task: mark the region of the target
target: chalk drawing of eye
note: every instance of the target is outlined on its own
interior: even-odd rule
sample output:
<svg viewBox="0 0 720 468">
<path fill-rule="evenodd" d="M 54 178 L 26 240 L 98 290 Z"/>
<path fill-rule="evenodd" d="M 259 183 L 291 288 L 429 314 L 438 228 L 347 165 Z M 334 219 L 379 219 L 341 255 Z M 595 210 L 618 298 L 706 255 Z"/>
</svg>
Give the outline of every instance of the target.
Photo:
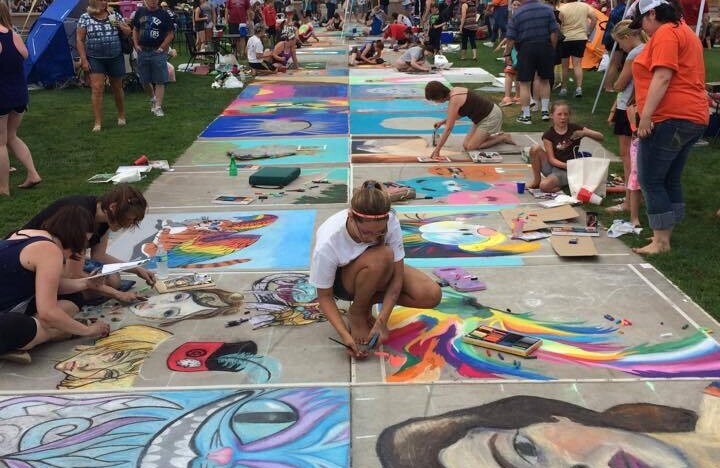
<svg viewBox="0 0 720 468">
<path fill-rule="evenodd" d="M 242 441 L 245 444 L 269 437 L 283 431 L 297 422 L 299 418 L 298 414 L 293 408 L 281 401 L 266 399 L 253 400 L 239 407 L 236 411 L 232 418 L 232 424 L 233 430 Z"/>
<path fill-rule="evenodd" d="M 530 439 L 519 433 L 519 430 L 513 438 L 513 447 L 518 455 L 524 460 L 532 466 L 535 466 L 538 460 L 538 453 L 535 445 Z"/>
<path fill-rule="evenodd" d="M 173 307 L 169 307 L 169 308 L 164 309 L 160 312 L 160 316 L 164 318 L 172 318 L 178 316 L 180 313 L 180 308 Z"/>
<path fill-rule="evenodd" d="M 170 298 L 170 302 L 176 303 L 181 302 L 182 302 L 186 300 L 191 296 L 187 293 L 176 293 Z"/>
</svg>

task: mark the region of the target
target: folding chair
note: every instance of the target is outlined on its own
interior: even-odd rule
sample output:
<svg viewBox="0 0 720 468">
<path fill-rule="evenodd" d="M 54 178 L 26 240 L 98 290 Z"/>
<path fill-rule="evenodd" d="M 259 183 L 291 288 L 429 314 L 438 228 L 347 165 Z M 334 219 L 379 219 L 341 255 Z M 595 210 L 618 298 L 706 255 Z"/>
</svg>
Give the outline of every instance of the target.
<svg viewBox="0 0 720 468">
<path fill-rule="evenodd" d="M 198 63 L 204 62 L 209 62 L 212 66 L 214 68 L 216 60 L 216 51 L 198 51 L 196 47 L 196 37 L 194 32 L 185 31 L 186 44 L 190 57 L 190 61 L 188 64 L 188 68 L 192 68 L 192 66 L 198 59 Z"/>
</svg>

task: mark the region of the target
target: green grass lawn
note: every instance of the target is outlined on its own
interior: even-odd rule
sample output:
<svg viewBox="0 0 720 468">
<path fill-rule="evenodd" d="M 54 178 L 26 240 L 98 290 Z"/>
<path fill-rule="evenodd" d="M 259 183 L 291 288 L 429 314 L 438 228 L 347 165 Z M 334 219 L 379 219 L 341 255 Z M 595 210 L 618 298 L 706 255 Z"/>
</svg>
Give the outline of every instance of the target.
<svg viewBox="0 0 720 468">
<path fill-rule="evenodd" d="M 31 149 L 37 167 L 44 179 L 43 183 L 31 190 L 12 189 L 12 197 L 0 197 L 0 232 L 5 233 L 21 225 L 41 208 L 60 196 L 81 193 L 103 193 L 109 186 L 88 184 L 85 179 L 97 173 L 112 172 L 119 165 L 131 164 L 142 153 L 152 159 L 167 159 L 172 163 L 191 143 L 205 126 L 221 111 L 238 92 L 210 89 L 211 78 L 178 73 L 178 82 L 168 86 L 164 118 L 157 118 L 150 114 L 147 95 L 130 92 L 126 97 L 128 125 L 122 128 L 116 127 L 114 106 L 110 94 L 106 95 L 104 126 L 100 133 L 91 133 L 92 121 L 89 88 L 32 92 L 30 109 L 19 133 Z M 694 150 L 684 174 L 687 203 L 687 220 L 676 228 L 672 253 L 647 258 L 702 306 L 720 319 L 720 287 L 716 286 L 719 275 L 720 253 L 713 247 L 720 223 L 714 212 L 720 207 L 715 185 L 720 168 L 720 145 L 715 145 Z M 598 72 L 586 72 L 585 97 L 578 99 L 571 98 L 575 121 L 605 133 L 605 145 L 610 151 L 617 152 L 617 142 L 606 122 L 607 115 L 613 96 L 604 92 L 595 115 L 589 113 L 601 76 Z M 502 63 L 496 60 L 490 49 L 480 45 L 478 61 L 460 61 L 455 53 L 447 56 L 458 67 L 480 66 L 494 73 L 502 71 Z M 532 126 L 517 124 L 514 120 L 519 110 L 518 105 L 505 109 L 505 129 L 509 131 L 544 131 L 549 125 L 537 119 Z M 720 49 L 706 52 L 707 81 L 720 81 Z M 647 228 L 641 237 L 623 236 L 622 240 L 632 246 L 644 244 L 648 232 Z M 23 181 L 25 171 L 10 159 L 19 170 L 11 178 L 12 188 Z M 145 188 L 157 175 L 152 175 L 137 185 Z M 620 164 L 614 164 L 610 172 L 621 172 Z M 603 220 L 609 226 L 613 217 L 604 215 Z"/>
<path fill-rule="evenodd" d="M 95 173 L 114 172 L 118 165 L 129 165 L 143 153 L 150 159 L 168 159 L 171 163 L 191 144 L 206 125 L 221 112 L 237 94 L 239 90 L 215 90 L 210 88 L 212 77 L 178 73 L 177 82 L 168 85 L 164 107 L 166 117 L 158 118 L 150 113 L 149 97 L 145 93 L 133 92 L 126 94 L 127 127 L 116 127 L 117 115 L 111 93 L 107 90 L 104 103 L 103 130 L 97 133 L 91 133 L 93 122 L 89 88 L 31 91 L 30 106 L 18 133 L 29 147 L 43 182 L 32 190 L 23 190 L 15 187 L 24 180 L 25 171 L 11 155 L 11 164 L 19 169 L 11 177 L 11 197 L 0 197 L 0 232 L 4 234 L 20 226 L 41 208 L 57 198 L 69 194 L 101 194 L 110 187 L 105 184 L 90 184 L 85 181 Z M 159 172 L 154 170 L 150 177 L 136 184 L 141 188 L 146 188 Z"/>
<path fill-rule="evenodd" d="M 720 198 L 717 194 L 717 184 L 720 171 L 720 143 L 716 142 L 710 146 L 698 147 L 693 150 L 683 175 L 683 179 L 687 208 L 686 220 L 675 228 L 673 239 L 673 250 L 667 254 L 648 256 L 647 260 L 665 274 L 672 281 L 716 318 L 720 319 L 720 251 L 713 247 L 720 232 L 720 219 L 715 214 L 720 207 Z M 573 121 L 604 133 L 605 137 L 604 146 L 618 155 L 618 142 L 606 120 L 615 95 L 603 92 L 594 115 L 590 112 L 603 74 L 593 71 L 586 71 L 584 78 L 584 97 L 579 99 L 572 97 L 566 98 L 572 105 Z M 501 73 L 504 63 L 495 59 L 502 54 L 492 54 L 491 49 L 478 44 L 478 60 L 460 60 L 457 54 L 445 54 L 455 67 L 481 66 L 494 74 Z M 544 131 L 550 125 L 540 120 L 538 113 L 532 113 L 533 125 L 518 124 L 514 121 L 520 111 L 519 105 L 503 108 L 505 116 L 504 130 L 523 132 Z M 720 49 L 705 51 L 706 81 L 720 81 Z M 646 228 L 640 236 L 626 235 L 620 238 L 627 244 L 633 247 L 645 245 L 651 232 Z M 617 216 L 602 214 L 602 222 L 608 227 Z M 622 164 L 613 162 L 609 171 L 622 174 Z M 604 206 L 615 204 L 613 198 L 604 200 Z M 502 94 L 491 95 L 497 102 L 502 98 Z M 551 98 L 558 98 L 555 92 Z"/>
</svg>

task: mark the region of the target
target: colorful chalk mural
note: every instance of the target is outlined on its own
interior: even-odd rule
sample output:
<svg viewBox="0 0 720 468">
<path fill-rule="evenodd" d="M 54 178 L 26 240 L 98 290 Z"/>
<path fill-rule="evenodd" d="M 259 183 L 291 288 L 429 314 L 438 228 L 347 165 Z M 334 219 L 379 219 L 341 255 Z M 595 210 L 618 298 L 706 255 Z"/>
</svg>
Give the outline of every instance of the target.
<svg viewBox="0 0 720 468">
<path fill-rule="evenodd" d="M 229 116 L 254 115 L 272 116 L 275 115 L 293 115 L 293 113 L 300 115 L 312 114 L 337 113 L 347 113 L 349 109 L 347 98 L 331 98 L 329 99 L 320 99 L 313 101 L 304 99 L 298 100 L 252 101 L 247 101 L 240 99 L 235 100 L 223 111 L 222 115 Z"/>
<path fill-rule="evenodd" d="M 445 104 L 438 106 L 431 103 L 423 99 L 371 100 L 373 99 L 359 100 L 354 99 L 350 101 L 350 113 L 382 113 L 421 112 L 445 111 L 448 106 Z"/>
<path fill-rule="evenodd" d="M 535 251 L 541 247 L 539 242 L 512 241 L 507 235 L 482 223 L 488 213 L 478 212 L 442 211 L 426 212 L 410 212 L 409 208 L 400 212 L 399 218 L 403 234 L 403 239 L 407 262 L 414 266 L 447 266 L 447 259 L 460 266 L 481 266 L 489 263 L 483 260 L 489 258 L 515 256 Z M 517 265 L 522 259 L 516 258 L 505 262 L 496 260 L 495 264 Z"/>
<path fill-rule="evenodd" d="M 474 297 L 444 289 L 442 302 L 436 309 L 430 310 L 396 307 L 391 315 L 388 326 L 392 330 L 385 346 L 405 357 L 405 362 L 386 377 L 389 382 L 435 381 L 444 378 L 492 379 L 511 378 L 550 380 L 556 378 L 546 365 L 541 371 L 530 364 L 518 365 L 519 361 L 508 357 L 503 360 L 491 358 L 488 351 L 463 342 L 461 337 L 481 324 L 543 339 L 543 345 L 534 353 L 539 361 L 552 363 L 605 369 L 641 377 L 666 378 L 695 377 L 720 377 L 720 345 L 703 332 L 689 332 L 685 337 L 635 345 L 624 345 L 614 326 L 590 324 L 584 321 L 546 321 L 538 319 L 530 312 L 515 314 L 480 305 Z"/>
<path fill-rule="evenodd" d="M 128 307 L 138 317 L 161 326 L 168 326 L 189 319 L 201 319 L 236 314 L 241 311 L 244 298 L 243 294 L 217 289 L 200 289 L 196 290 L 180 291 L 149 296 L 146 301 L 136 303 Z"/>
<path fill-rule="evenodd" d="M 237 160 L 240 164 L 267 165 L 293 165 L 343 163 L 348 163 L 349 146 L 347 137 L 319 137 L 300 141 L 296 138 L 288 139 L 279 138 L 243 140 L 196 140 L 184 154 L 192 156 L 193 165 L 207 165 L 228 167 L 229 162 L 228 151 L 237 155 Z"/>
<path fill-rule="evenodd" d="M 380 434 L 376 448 L 381 465 L 386 468 L 460 468 L 471 467 L 496 468 L 541 466 L 546 467 L 607 467 L 611 468 L 646 467 L 713 467 L 720 458 L 720 446 L 717 442 L 719 398 L 706 395 L 698 412 L 683 408 L 633 401 L 597 411 L 565 401 L 534 396 L 520 395 L 497 400 L 478 406 L 456 410 L 435 416 L 414 418 L 389 427 Z"/>
<path fill-rule="evenodd" d="M 394 113 L 360 113 L 350 114 L 350 132 L 355 135 L 431 135 L 435 131 L 434 124 L 446 118 L 446 114 L 442 112 L 420 112 L 410 116 Z M 473 122 L 469 120 L 465 119 L 457 121 L 451 134 L 463 134 L 469 131 Z"/>
<path fill-rule="evenodd" d="M 348 114 L 305 112 L 294 112 L 290 115 L 282 114 L 265 117 L 245 116 L 221 116 L 217 118 L 200 134 L 200 138 L 237 138 L 258 137 L 293 136 L 347 135 L 348 131 Z"/>
<path fill-rule="evenodd" d="M 108 336 L 97 340 L 93 346 L 75 346 L 75 354 L 56 364 L 55 369 L 65 374 L 64 379 L 58 384 L 57 389 L 80 389 L 87 390 L 121 388 L 131 387 L 143 364 L 153 350 L 164 341 L 173 335 L 169 332 L 155 328 L 142 325 L 130 325 L 111 332 Z"/>
<path fill-rule="evenodd" d="M 344 98 L 348 97 L 348 86 L 344 84 L 296 85 L 283 84 L 250 84 L 242 93 L 240 98 L 244 101 L 250 100 L 265 101 L 279 100 L 293 98 L 313 99 L 320 98 Z"/>
<path fill-rule="evenodd" d="M 274 359 L 267 356 L 258 355 L 257 345 L 254 341 L 228 342 L 187 342 L 178 347 L 168 356 L 167 363 L 168 370 L 187 373 L 196 372 L 205 372 L 216 371 L 240 373 L 245 377 L 248 383 L 267 383 L 278 377 L 280 370 L 280 364 Z"/>
<path fill-rule="evenodd" d="M 138 229 L 124 233 L 108 250 L 114 255 L 122 255 L 122 258 L 154 257 L 160 243 L 168 253 L 168 264 L 170 268 L 190 269 L 301 269 L 309 267 L 310 247 L 314 226 L 315 210 L 289 210 L 285 211 L 248 212 L 236 214 L 226 212 L 214 213 L 200 213 L 154 214 L 146 217 Z"/>
<path fill-rule="evenodd" d="M 295 273 L 287 272 L 265 276 L 253 283 L 250 291 L 255 300 L 249 298 L 245 308 L 253 312 L 253 322 L 254 328 L 283 325 L 303 325 L 326 321 L 325 317 L 320 310 L 316 290 L 309 282 L 309 276 L 304 273 Z"/>
<path fill-rule="evenodd" d="M 273 390 L 203 390 L 125 393 L 121 394 L 35 395 L 0 397 L 0 431 L 4 436 L 0 445 L 0 465 L 12 468 L 73 467 L 115 467 L 119 468 L 252 467 L 340 468 L 349 466 L 349 395 L 345 388 L 298 388 Z"/>
<path fill-rule="evenodd" d="M 394 99 L 403 98 L 424 99 L 424 84 L 420 83 L 415 84 L 395 85 L 376 86 L 378 85 L 354 85 L 350 87 L 350 94 L 352 99 Z"/>
</svg>

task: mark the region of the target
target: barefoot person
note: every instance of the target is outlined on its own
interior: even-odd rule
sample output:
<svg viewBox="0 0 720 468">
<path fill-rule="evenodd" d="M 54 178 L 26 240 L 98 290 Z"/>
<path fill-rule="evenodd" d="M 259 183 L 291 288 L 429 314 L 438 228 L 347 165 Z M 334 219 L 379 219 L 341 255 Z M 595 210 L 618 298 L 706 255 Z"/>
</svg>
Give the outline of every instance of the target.
<svg viewBox="0 0 720 468">
<path fill-rule="evenodd" d="M 375 65 L 384 63 L 382 56 L 384 45 L 382 40 L 377 40 L 368 43 L 361 47 L 354 47 L 349 54 L 349 66 L 362 65 Z"/>
<path fill-rule="evenodd" d="M 430 81 L 425 88 L 425 96 L 427 100 L 437 103 L 448 103 L 447 118 L 436 123 L 434 128 L 445 127 L 438 143 L 431 155 L 432 159 L 441 159 L 440 152 L 450 135 L 457 120 L 463 117 L 469 117 L 474 123 L 463 142 L 463 149 L 467 151 L 485 148 L 501 143 L 515 144 L 510 135 L 502 132 L 503 115 L 501 109 L 494 103 L 475 92 L 463 87 L 457 87 L 449 88 L 437 81 Z"/>
<path fill-rule="evenodd" d="M 20 36 L 14 32 L 7 4 L 0 2 L 0 195 L 10 195 L 9 180 L 9 174 L 11 170 L 9 164 L 9 151 L 13 152 L 15 156 L 25 167 L 27 171 L 26 179 L 18 188 L 31 188 L 40 183 L 41 179 L 34 165 L 31 153 L 27 146 L 17 135 L 17 131 L 21 123 L 28 104 L 29 99 L 23 66 L 24 62 L 28 55 L 28 51 Z"/>
<path fill-rule="evenodd" d="M 387 322 L 395 305 L 418 308 L 431 308 L 437 305 L 442 297 L 439 286 L 417 269 L 404 265 L 404 250 L 400 223 L 392 211 L 389 196 L 380 183 L 367 180 L 353 195 L 350 207 L 332 216 L 318 228 L 309 281 L 317 288 L 320 309 L 337 332 L 344 343 L 351 348 L 350 354 L 355 357 L 365 357 L 367 353 L 363 346 L 377 333 L 380 344 L 388 337 Z M 350 325 L 349 330 L 339 312 L 335 298 L 351 302 L 348 314 Z M 382 307 L 373 325 L 371 310 L 372 304 L 382 303 Z"/>
<path fill-rule="evenodd" d="M 74 255 L 82 255 L 93 229 L 91 215 L 85 210 L 76 206 L 65 206 L 45 221 L 40 229 L 23 229 L 15 232 L 0 242 L 0 355 L 17 350 L 28 350 L 44 342 L 68 338 L 73 335 L 93 337 L 104 336 L 110 332 L 108 324 L 100 320 L 89 326 L 72 319 L 82 304 L 82 297 L 78 293 L 94 285 L 87 278 L 71 279 L 62 277 L 64 262 Z"/>
<path fill-rule="evenodd" d="M 138 226 L 144 217 L 147 206 L 147 202 L 141 193 L 129 185 L 120 184 L 102 197 L 79 195 L 62 198 L 51 204 L 26 223 L 23 229 L 39 229 L 50 218 L 65 206 L 81 207 L 90 214 L 93 224 L 92 235 L 89 240 L 90 258 L 72 258 L 67 261 L 65 275 L 70 278 L 82 278 L 104 264 L 124 262 L 107 253 L 109 232 L 114 232 Z M 118 274 L 106 277 L 106 284 L 97 289 L 97 294 L 124 302 L 132 302 L 143 298 L 132 292 L 126 290 L 133 286 L 122 282 Z M 149 284 L 154 284 L 154 273 L 142 267 L 138 267 L 129 271 L 143 279 Z"/>
<path fill-rule="evenodd" d="M 691 149 L 697 140 L 703 135 L 709 119 L 707 96 L 705 90 L 705 71 L 702 43 L 682 19 L 682 15 L 676 0 L 638 0 L 632 27 L 636 29 L 641 27 L 650 38 L 642 52 L 635 58 L 632 68 L 639 119 L 637 132 L 640 139 L 638 158 L 638 176 L 645 201 L 650 228 L 655 232 L 651 243 L 634 251 L 641 254 L 654 254 L 669 251 L 673 227 L 684 218 L 685 208 L 681 182 L 682 172 Z"/>
<path fill-rule="evenodd" d="M 588 137 L 601 142 L 604 138 L 601 133 L 570 122 L 570 108 L 568 103 L 560 100 L 553 103 L 550 109 L 553 126 L 542 135 L 543 146 L 533 145 L 530 149 L 530 154 L 533 176 L 532 182 L 528 184 L 529 188 L 539 188 L 544 192 L 558 192 L 568 185 L 567 170 L 567 160 L 573 158 L 580 145 L 582 138 Z M 541 179 L 541 174 L 546 177 Z"/>
</svg>

